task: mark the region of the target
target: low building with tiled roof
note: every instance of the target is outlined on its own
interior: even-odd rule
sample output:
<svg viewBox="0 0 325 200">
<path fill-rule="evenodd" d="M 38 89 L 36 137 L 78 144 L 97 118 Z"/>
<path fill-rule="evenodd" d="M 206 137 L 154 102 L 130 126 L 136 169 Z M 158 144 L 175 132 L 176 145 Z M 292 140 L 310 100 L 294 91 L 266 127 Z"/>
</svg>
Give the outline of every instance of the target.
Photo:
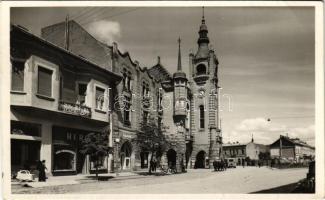
<svg viewBox="0 0 325 200">
<path fill-rule="evenodd" d="M 315 147 L 314 147 L 310 145 L 298 138 L 291 138 L 287 136 L 280 135 L 280 138 L 275 141 L 270 145 L 270 149 L 271 157 L 273 158 L 277 158 L 291 161 L 300 162 L 307 160 L 313 159 L 315 155 Z"/>
</svg>

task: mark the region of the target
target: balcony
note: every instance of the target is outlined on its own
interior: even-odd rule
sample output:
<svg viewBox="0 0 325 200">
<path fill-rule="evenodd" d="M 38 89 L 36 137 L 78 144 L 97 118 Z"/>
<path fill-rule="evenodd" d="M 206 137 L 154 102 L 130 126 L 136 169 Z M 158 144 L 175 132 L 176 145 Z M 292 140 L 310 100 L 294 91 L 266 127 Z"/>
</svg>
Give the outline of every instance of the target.
<svg viewBox="0 0 325 200">
<path fill-rule="evenodd" d="M 60 101 L 59 104 L 58 110 L 63 112 L 66 113 L 70 114 L 87 118 L 91 118 L 91 108 L 77 104 L 71 103 Z"/>
<path fill-rule="evenodd" d="M 198 74 L 194 76 L 194 81 L 198 83 L 205 83 L 209 78 L 209 74 Z"/>
</svg>

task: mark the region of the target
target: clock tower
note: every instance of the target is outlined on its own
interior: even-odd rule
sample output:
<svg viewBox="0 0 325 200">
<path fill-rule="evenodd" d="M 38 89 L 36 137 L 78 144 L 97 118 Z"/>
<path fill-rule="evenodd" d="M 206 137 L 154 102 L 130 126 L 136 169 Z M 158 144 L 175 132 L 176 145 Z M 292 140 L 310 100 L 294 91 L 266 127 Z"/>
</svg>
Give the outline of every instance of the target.
<svg viewBox="0 0 325 200">
<path fill-rule="evenodd" d="M 189 78 L 189 84 L 193 94 L 190 101 L 191 107 L 191 132 L 194 137 L 192 157 L 191 156 L 192 163 L 194 168 L 206 168 L 211 167 L 214 160 L 221 158 L 222 145 L 221 128 L 220 130 L 219 118 L 218 73 L 218 61 L 213 48 L 209 45 L 208 30 L 204 14 L 204 8 L 199 32 L 199 37 L 197 41 L 198 47 L 196 53 L 190 53 L 189 58 L 189 67 L 190 71 Z"/>
</svg>

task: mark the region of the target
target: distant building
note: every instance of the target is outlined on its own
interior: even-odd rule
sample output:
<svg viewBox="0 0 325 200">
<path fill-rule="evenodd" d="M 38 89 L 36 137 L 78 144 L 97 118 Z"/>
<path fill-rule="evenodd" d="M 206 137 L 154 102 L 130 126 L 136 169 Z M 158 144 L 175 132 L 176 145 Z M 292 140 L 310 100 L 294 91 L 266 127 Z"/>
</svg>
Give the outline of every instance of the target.
<svg viewBox="0 0 325 200">
<path fill-rule="evenodd" d="M 269 148 L 268 145 L 259 144 L 255 143 L 253 137 L 250 143 L 238 143 L 240 142 L 232 143 L 227 143 L 223 144 L 223 149 L 224 157 L 227 158 L 234 158 L 237 163 L 237 165 L 243 165 L 243 162 L 244 164 L 246 158 L 248 157 L 251 162 L 251 164 L 256 164 L 259 159 L 259 154 L 261 153 L 265 153 L 269 152 Z"/>
<path fill-rule="evenodd" d="M 283 159 L 294 162 L 302 162 L 305 160 L 309 160 L 314 158 L 315 154 L 315 147 L 309 146 L 306 142 L 302 141 L 298 138 L 290 138 L 286 136 L 280 135 L 280 138 L 278 139 L 270 145 L 270 149 L 271 157 L 274 158 L 278 158 Z"/>
</svg>

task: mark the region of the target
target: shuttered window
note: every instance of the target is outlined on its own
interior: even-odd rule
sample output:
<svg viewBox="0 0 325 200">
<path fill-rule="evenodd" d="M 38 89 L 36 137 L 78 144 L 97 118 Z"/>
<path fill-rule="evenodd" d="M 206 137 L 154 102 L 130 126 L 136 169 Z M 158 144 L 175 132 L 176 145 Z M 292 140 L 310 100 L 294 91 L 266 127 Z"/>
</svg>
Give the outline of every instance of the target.
<svg viewBox="0 0 325 200">
<path fill-rule="evenodd" d="M 39 94 L 50 97 L 52 96 L 52 77 L 53 71 L 39 66 L 38 69 L 38 94 Z"/>
<path fill-rule="evenodd" d="M 98 87 L 96 87 L 96 108 L 100 110 L 103 110 L 104 108 L 104 97 L 105 89 Z"/>
<path fill-rule="evenodd" d="M 24 91 L 24 62 L 20 62 L 14 61 L 12 62 L 11 85 L 11 90 L 14 91 Z"/>
</svg>

